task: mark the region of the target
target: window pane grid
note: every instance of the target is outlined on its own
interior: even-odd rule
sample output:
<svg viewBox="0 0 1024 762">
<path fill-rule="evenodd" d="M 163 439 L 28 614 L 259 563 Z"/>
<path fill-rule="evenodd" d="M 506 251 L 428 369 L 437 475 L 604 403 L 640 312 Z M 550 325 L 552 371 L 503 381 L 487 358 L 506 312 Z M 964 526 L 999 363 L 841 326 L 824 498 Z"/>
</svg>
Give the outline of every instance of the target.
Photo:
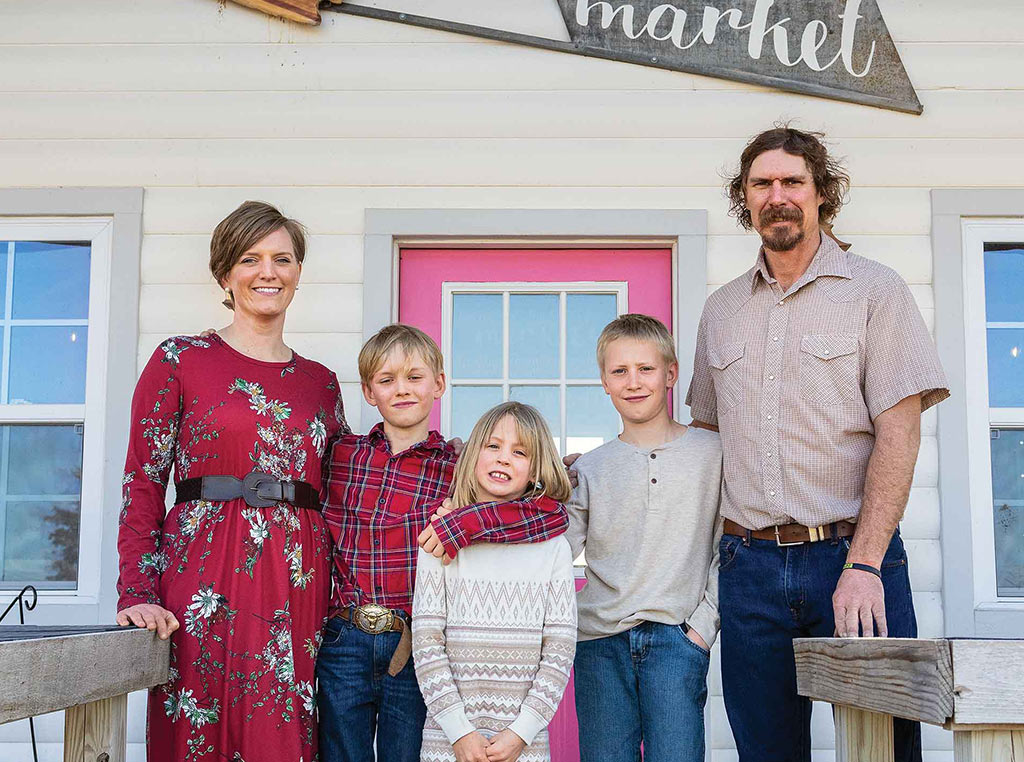
<svg viewBox="0 0 1024 762">
<path fill-rule="evenodd" d="M 571 436 L 568 409 L 569 389 L 592 389 L 590 400 L 603 397 L 596 361 L 592 363 L 594 376 L 566 378 L 569 361 L 568 345 L 569 295 L 578 298 L 597 296 L 605 298 L 601 325 L 625 310 L 625 286 L 617 284 L 606 290 L 602 284 L 586 284 L 577 289 L 554 284 L 549 288 L 536 284 L 489 287 L 485 284 L 464 289 L 461 285 L 449 289 L 445 307 L 451 318 L 446 334 L 446 362 L 453 358 L 449 380 L 452 389 L 448 418 L 449 435 L 464 436 L 483 410 L 474 410 L 487 399 L 483 389 L 499 390 L 503 401 L 520 398 L 541 404 L 561 454 L 568 452 L 570 440 L 580 440 Z M 460 296 L 479 297 L 485 295 L 501 296 L 501 359 L 480 358 L 476 364 L 482 367 L 501 365 L 502 378 L 483 378 L 459 374 L 459 367 L 468 367 L 465 359 L 467 349 L 460 340 L 465 330 L 460 324 L 471 312 L 458 306 Z M 513 351 L 527 351 L 534 346 L 520 334 L 514 338 L 511 324 L 514 316 L 535 306 L 537 310 L 529 315 L 536 329 L 536 313 L 545 312 L 552 323 L 555 313 L 541 301 L 522 300 L 517 306 L 512 298 L 519 295 L 531 297 L 557 297 L 557 359 L 559 376 L 537 377 L 533 371 L 538 362 L 517 360 L 516 368 L 534 377 L 513 372 Z M 556 413 L 544 396 L 546 388 L 558 390 L 558 409 Z M 538 336 L 537 344 L 548 348 L 552 343 L 549 338 Z M 610 407 L 610 402 L 603 398 L 602 403 Z M 527 388 L 537 390 L 526 395 Z"/>
</svg>

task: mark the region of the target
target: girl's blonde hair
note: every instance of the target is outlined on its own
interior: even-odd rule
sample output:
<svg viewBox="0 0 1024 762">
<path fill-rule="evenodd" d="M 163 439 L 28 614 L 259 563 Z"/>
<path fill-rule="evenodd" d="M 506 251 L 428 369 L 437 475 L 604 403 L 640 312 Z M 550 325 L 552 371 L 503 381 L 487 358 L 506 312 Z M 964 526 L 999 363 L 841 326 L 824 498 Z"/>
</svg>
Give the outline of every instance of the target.
<svg viewBox="0 0 1024 762">
<path fill-rule="evenodd" d="M 483 415 L 475 425 L 455 468 L 453 483 L 453 507 L 458 508 L 477 502 L 479 486 L 474 473 L 480 453 L 499 421 L 507 415 L 512 417 L 516 424 L 519 439 L 531 460 L 530 482 L 523 498 L 545 496 L 561 502 L 568 500 L 572 490 L 566 471 L 555 447 L 551 433 L 542 415 L 534 407 L 515 401 L 509 401 L 493 407 Z"/>
</svg>

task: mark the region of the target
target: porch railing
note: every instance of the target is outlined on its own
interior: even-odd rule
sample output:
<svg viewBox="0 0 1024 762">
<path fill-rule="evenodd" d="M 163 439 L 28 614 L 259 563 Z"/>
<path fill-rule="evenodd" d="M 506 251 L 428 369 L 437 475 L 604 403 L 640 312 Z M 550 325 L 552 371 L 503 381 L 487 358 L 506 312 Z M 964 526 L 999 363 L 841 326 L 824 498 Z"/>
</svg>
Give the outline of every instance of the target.
<svg viewBox="0 0 1024 762">
<path fill-rule="evenodd" d="M 98 626 L 43 627 L 14 625 L 0 627 L 0 724 L 65 709 L 64 762 L 125 762 L 127 693 L 163 684 L 168 678 L 170 642 L 159 640 L 155 633 L 145 630 Z"/>
<path fill-rule="evenodd" d="M 891 762 L 893 758 L 893 716 L 939 725 L 954 732 L 954 762 L 1024 762 L 1024 640 L 862 638 L 858 639 L 814 638 L 794 640 L 798 693 L 813 699 L 831 703 L 835 706 L 836 762 Z"/>
</svg>

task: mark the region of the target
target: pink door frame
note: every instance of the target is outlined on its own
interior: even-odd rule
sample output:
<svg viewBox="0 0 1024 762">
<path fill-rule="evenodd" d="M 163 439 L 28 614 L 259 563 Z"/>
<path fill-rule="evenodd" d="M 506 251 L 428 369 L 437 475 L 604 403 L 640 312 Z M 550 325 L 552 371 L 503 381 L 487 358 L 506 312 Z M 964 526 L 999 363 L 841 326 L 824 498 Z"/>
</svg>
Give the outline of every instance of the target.
<svg viewBox="0 0 1024 762">
<path fill-rule="evenodd" d="M 399 320 L 417 325 L 442 346 L 442 295 L 444 282 L 602 282 L 628 282 L 628 311 L 653 315 L 672 329 L 672 250 L 667 248 L 481 249 L 433 249 L 401 248 L 399 260 Z M 549 727 L 552 762 L 579 762 L 578 730 L 575 713 L 574 685 L 571 679 L 561 704 Z M 440 429 L 440 406 L 436 405 L 431 418 L 432 428 Z M 585 581 L 577 579 L 577 590 Z"/>
<path fill-rule="evenodd" d="M 429 249 L 403 248 L 400 253 L 399 278 L 399 320 L 417 325 L 442 346 L 442 288 L 445 281 L 470 282 L 628 282 L 628 311 L 653 315 L 672 328 L 672 249 L 581 248 L 567 249 Z M 432 428 L 440 429 L 440 406 L 435 406 L 431 419 Z"/>
</svg>

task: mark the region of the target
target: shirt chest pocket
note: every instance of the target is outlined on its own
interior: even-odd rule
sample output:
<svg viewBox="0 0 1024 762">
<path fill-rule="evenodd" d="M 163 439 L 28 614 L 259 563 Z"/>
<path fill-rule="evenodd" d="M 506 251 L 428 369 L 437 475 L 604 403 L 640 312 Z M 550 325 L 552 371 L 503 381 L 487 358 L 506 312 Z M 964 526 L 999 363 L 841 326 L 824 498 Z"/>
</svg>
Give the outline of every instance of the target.
<svg viewBox="0 0 1024 762">
<path fill-rule="evenodd" d="M 800 348 L 800 392 L 804 399 L 821 405 L 836 405 L 849 400 L 855 400 L 859 395 L 859 357 L 857 336 L 850 334 L 814 334 L 802 336 Z"/>
<path fill-rule="evenodd" d="M 743 395 L 743 379 L 745 346 L 744 342 L 727 342 L 709 346 L 708 359 L 717 399 L 719 416 L 724 415 L 738 404 Z"/>
</svg>

